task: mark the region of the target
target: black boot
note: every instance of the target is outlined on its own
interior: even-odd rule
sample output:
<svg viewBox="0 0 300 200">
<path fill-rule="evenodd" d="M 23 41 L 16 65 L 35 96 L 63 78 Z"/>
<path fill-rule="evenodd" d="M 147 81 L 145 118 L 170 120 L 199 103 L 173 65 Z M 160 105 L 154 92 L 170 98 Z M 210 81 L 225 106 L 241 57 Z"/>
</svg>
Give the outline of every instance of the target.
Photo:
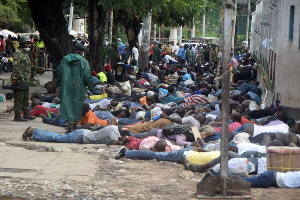
<svg viewBox="0 0 300 200">
<path fill-rule="evenodd" d="M 14 120 L 15 121 L 23 122 L 27 122 L 27 120 L 22 117 L 20 116 L 22 115 L 15 115 Z"/>
<path fill-rule="evenodd" d="M 31 116 L 27 113 L 23 115 L 23 116 L 24 119 L 33 120 L 37 118 L 35 116 Z"/>
</svg>

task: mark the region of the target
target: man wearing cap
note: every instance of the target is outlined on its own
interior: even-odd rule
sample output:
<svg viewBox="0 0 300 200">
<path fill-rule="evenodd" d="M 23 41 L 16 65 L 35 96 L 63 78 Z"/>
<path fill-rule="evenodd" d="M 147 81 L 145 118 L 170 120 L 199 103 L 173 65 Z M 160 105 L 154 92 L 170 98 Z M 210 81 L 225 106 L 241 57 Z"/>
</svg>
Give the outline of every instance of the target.
<svg viewBox="0 0 300 200">
<path fill-rule="evenodd" d="M 29 57 L 30 45 L 31 43 L 29 38 L 25 36 L 24 36 L 20 38 L 20 46 L 19 50 L 16 51 L 13 58 L 14 62 L 13 63 L 13 69 L 11 77 L 12 82 L 12 86 L 15 86 L 14 93 L 14 110 L 15 114 L 14 121 L 22 121 L 26 123 L 27 119 L 32 120 L 36 118 L 29 115 L 29 82 L 31 73 L 31 69 L 32 65 Z M 23 118 L 20 113 L 22 110 L 24 113 Z"/>
</svg>

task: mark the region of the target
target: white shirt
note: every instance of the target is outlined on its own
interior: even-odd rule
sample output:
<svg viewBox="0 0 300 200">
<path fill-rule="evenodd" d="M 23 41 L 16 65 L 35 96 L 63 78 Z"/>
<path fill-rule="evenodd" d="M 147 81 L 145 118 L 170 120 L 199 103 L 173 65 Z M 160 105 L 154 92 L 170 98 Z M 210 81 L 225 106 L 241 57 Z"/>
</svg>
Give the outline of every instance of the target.
<svg viewBox="0 0 300 200">
<path fill-rule="evenodd" d="M 166 56 L 163 58 L 163 60 L 165 63 L 169 63 L 169 61 L 177 62 L 175 59 L 168 55 L 164 55 Z"/>
<path fill-rule="evenodd" d="M 191 126 L 189 127 L 195 126 L 199 129 L 198 130 L 200 129 L 200 124 L 193 116 L 190 116 L 182 118 L 182 124 L 184 125 L 186 125 Z"/>
<path fill-rule="evenodd" d="M 299 188 L 300 186 L 300 171 L 290 171 L 292 172 L 280 173 L 282 172 L 277 172 L 276 174 L 276 178 L 277 186 L 283 188 Z"/>
<path fill-rule="evenodd" d="M 254 137 L 262 133 L 285 133 L 285 134 L 289 133 L 289 126 L 285 124 L 278 124 L 276 125 L 268 126 L 264 126 L 254 125 L 254 129 L 253 136 Z"/>
<path fill-rule="evenodd" d="M 139 53 L 137 48 L 135 47 L 133 47 L 132 52 L 133 56 L 134 54 L 134 58 L 137 62 L 138 61 Z"/>
<path fill-rule="evenodd" d="M 180 48 L 177 44 L 176 46 L 172 46 L 172 52 L 174 55 L 178 55 L 178 53 L 180 49 Z"/>
<path fill-rule="evenodd" d="M 148 77 L 149 75 L 150 82 L 154 83 L 158 81 L 158 77 L 155 75 L 151 73 L 147 73 Z"/>
<path fill-rule="evenodd" d="M 266 146 L 262 146 L 251 143 L 239 143 L 238 145 L 237 143 L 238 150 L 238 154 L 241 155 L 246 152 L 249 151 L 253 151 L 262 153 L 266 153 Z"/>
</svg>

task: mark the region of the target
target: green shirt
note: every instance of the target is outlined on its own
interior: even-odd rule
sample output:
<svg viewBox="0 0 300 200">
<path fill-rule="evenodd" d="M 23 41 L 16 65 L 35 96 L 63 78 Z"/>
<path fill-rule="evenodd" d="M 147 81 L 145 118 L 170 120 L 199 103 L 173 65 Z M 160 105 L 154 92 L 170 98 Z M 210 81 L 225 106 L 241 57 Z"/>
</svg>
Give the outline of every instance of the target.
<svg viewBox="0 0 300 200">
<path fill-rule="evenodd" d="M 32 65 L 28 54 L 24 49 L 19 49 L 21 50 L 17 50 L 14 54 L 13 61 L 13 67 L 12 76 L 11 74 L 12 79 L 16 79 L 22 83 L 28 83 L 30 78 L 31 73 L 31 69 Z"/>
</svg>

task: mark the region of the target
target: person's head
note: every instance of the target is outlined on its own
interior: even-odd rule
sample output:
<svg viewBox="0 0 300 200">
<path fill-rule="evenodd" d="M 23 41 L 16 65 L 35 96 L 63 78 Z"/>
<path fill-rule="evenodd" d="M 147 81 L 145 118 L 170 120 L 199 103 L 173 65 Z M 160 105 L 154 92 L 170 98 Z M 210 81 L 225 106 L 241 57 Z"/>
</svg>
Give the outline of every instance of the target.
<svg viewBox="0 0 300 200">
<path fill-rule="evenodd" d="M 148 91 L 146 95 L 146 97 L 148 100 L 152 100 L 154 98 L 155 94 L 153 91 Z"/>
<path fill-rule="evenodd" d="M 284 146 L 283 142 L 280 140 L 276 139 L 272 141 L 268 146 Z"/>
<path fill-rule="evenodd" d="M 190 142 L 194 142 L 195 140 L 194 134 L 190 132 L 189 131 L 186 135 L 186 141 Z"/>
<path fill-rule="evenodd" d="M 167 144 L 167 142 L 165 140 L 161 139 L 159 140 L 158 140 L 154 146 L 154 151 L 160 152 L 164 152 L 166 148 Z"/>
<path fill-rule="evenodd" d="M 292 143 L 298 146 L 300 145 L 300 138 L 295 134 L 289 134 L 289 137 Z"/>
<path fill-rule="evenodd" d="M 185 44 L 184 47 L 185 50 L 189 47 L 188 44 Z"/>
<path fill-rule="evenodd" d="M 233 152 L 238 153 L 238 147 L 236 146 L 228 146 L 228 150 Z"/>
<path fill-rule="evenodd" d="M 172 69 L 171 67 L 170 74 L 175 74 L 176 72 L 176 70 L 174 66 Z"/>
<path fill-rule="evenodd" d="M 4 36 L 2 35 L 0 35 L 0 39 L 3 40 Z"/>
<path fill-rule="evenodd" d="M 118 116 L 118 118 L 129 118 L 130 116 L 131 115 L 129 110 L 121 110 L 121 111 Z"/>
<path fill-rule="evenodd" d="M 85 116 L 90 109 L 90 107 L 88 103 L 84 103 L 82 112 L 82 116 Z"/>
<path fill-rule="evenodd" d="M 130 75 L 126 74 L 122 76 L 122 81 L 125 82 L 129 80 L 129 76 Z"/>
<path fill-rule="evenodd" d="M 168 89 L 168 93 L 170 94 L 174 94 L 175 92 L 175 87 L 171 86 L 169 86 Z"/>
<path fill-rule="evenodd" d="M 209 90 L 207 89 L 203 89 L 202 91 L 202 95 L 203 95 L 207 97 L 209 94 Z"/>
<path fill-rule="evenodd" d="M 275 118 L 279 120 L 285 122 L 283 123 L 287 123 L 288 119 L 288 118 L 284 112 L 280 111 L 279 111 L 275 113 L 274 116 Z"/>
<path fill-rule="evenodd" d="M 234 122 L 239 122 L 240 124 L 241 120 L 241 116 L 240 113 L 236 112 L 235 112 L 230 115 L 230 119 Z"/>
<path fill-rule="evenodd" d="M 177 110 L 177 112 L 176 112 L 180 117 L 184 117 L 185 112 L 186 114 L 186 109 L 182 107 L 178 107 Z"/>
<path fill-rule="evenodd" d="M 111 65 L 109 64 L 108 63 L 105 67 L 105 69 L 107 72 L 111 72 L 112 70 L 111 69 Z"/>
<path fill-rule="evenodd" d="M 29 51 L 29 48 L 31 43 L 30 39 L 26 36 L 22 36 L 20 39 L 19 44 L 20 46 L 18 47 L 23 48 L 27 51 Z"/>
<path fill-rule="evenodd" d="M 200 115 L 196 115 L 194 118 L 201 124 L 204 124 L 206 120 L 206 119 L 205 115 L 201 114 L 198 114 Z"/>
<path fill-rule="evenodd" d="M 34 100 L 31 104 L 31 108 L 33 108 L 37 105 L 42 105 L 42 101 L 38 100 Z"/>
</svg>

